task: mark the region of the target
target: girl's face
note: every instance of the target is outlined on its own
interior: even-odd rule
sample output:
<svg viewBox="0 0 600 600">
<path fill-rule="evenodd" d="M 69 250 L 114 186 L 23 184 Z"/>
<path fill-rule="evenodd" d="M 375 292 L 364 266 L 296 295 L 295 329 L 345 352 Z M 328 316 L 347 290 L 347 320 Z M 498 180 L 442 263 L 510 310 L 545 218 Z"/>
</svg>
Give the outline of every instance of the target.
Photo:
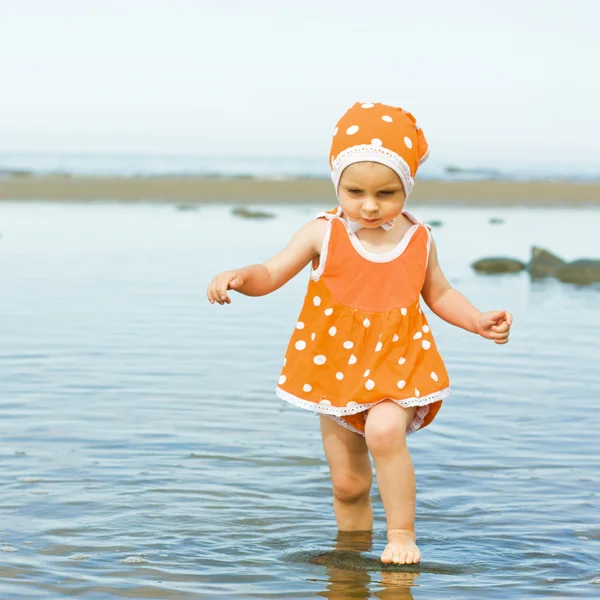
<svg viewBox="0 0 600 600">
<path fill-rule="evenodd" d="M 345 215 L 351 220 L 358 221 L 366 228 L 376 228 L 388 221 L 397 218 L 403 210 L 406 198 L 401 180 L 393 170 L 381 164 L 372 162 L 361 162 L 352 164 L 345 169 L 340 180 L 338 191 L 339 202 Z"/>
</svg>

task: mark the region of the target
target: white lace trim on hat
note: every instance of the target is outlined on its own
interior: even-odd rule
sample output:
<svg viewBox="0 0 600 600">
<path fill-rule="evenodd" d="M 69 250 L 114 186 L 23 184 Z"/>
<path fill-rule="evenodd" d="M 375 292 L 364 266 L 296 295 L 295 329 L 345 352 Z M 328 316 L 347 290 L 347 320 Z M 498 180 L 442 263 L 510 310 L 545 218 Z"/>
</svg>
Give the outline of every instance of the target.
<svg viewBox="0 0 600 600">
<path fill-rule="evenodd" d="M 331 177 L 337 194 L 337 192 L 341 176 L 345 168 L 354 163 L 370 161 L 379 163 L 389 167 L 397 173 L 401 180 L 403 185 L 406 197 L 411 193 L 414 183 L 408 164 L 400 155 L 384 147 L 379 147 L 366 144 L 349 147 L 339 153 L 337 157 L 333 160 Z"/>
</svg>

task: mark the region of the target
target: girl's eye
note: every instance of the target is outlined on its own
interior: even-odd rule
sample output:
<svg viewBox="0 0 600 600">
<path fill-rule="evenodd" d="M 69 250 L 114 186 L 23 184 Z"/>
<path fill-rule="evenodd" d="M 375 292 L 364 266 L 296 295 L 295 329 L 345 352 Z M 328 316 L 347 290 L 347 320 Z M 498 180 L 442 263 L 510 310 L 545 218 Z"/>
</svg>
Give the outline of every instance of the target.
<svg viewBox="0 0 600 600">
<path fill-rule="evenodd" d="M 380 194 L 385 195 L 392 195 L 396 192 L 391 190 L 387 190 L 385 191 L 381 191 Z"/>
<path fill-rule="evenodd" d="M 348 189 L 348 192 L 352 194 L 360 194 L 361 192 L 361 190 L 355 189 Z"/>
</svg>

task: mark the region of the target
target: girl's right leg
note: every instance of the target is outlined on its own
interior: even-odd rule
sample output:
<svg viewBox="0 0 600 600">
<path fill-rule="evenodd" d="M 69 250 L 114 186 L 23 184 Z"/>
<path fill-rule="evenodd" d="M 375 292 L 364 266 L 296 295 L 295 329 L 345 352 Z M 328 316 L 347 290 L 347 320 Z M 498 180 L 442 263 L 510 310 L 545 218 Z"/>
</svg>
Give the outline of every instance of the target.
<svg viewBox="0 0 600 600">
<path fill-rule="evenodd" d="M 372 481 L 372 469 L 367 447 L 364 437 L 343 427 L 329 417 L 322 415 L 320 416 L 323 445 L 331 476 L 335 517 L 340 531 L 363 530 L 371 530 L 373 525 L 373 516 L 370 498 L 370 492 Z"/>
</svg>

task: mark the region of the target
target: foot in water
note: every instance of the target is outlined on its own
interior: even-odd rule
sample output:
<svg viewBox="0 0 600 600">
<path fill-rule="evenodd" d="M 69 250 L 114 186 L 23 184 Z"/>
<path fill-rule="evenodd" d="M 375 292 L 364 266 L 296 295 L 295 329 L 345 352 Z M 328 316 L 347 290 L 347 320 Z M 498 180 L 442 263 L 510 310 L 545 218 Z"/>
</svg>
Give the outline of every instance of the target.
<svg viewBox="0 0 600 600">
<path fill-rule="evenodd" d="M 388 539 L 388 543 L 381 556 L 381 561 L 387 564 L 391 563 L 398 564 L 417 564 L 420 560 L 420 551 L 416 544 L 416 536 L 414 532 L 409 530 L 389 530 L 387 534 Z"/>
</svg>

